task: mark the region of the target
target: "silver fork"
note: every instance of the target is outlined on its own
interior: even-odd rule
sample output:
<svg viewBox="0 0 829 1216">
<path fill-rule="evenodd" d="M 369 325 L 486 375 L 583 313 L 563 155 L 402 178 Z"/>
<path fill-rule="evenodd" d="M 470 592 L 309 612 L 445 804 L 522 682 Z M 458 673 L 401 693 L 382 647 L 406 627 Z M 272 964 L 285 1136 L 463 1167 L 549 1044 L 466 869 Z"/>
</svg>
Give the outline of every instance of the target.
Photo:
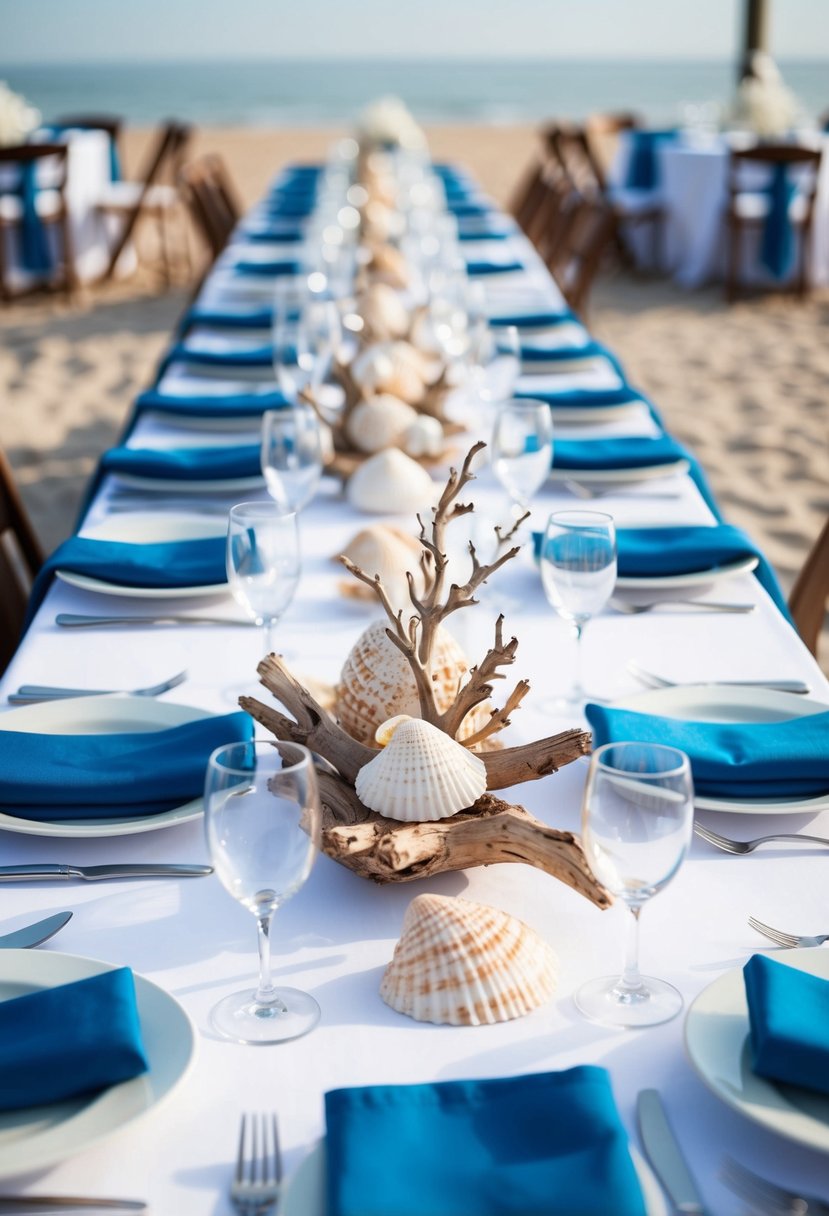
<svg viewBox="0 0 829 1216">
<path fill-rule="evenodd" d="M 829 1216 L 829 1204 L 813 1196 L 798 1195 L 758 1175 L 730 1157 L 725 1157 L 720 1175 L 723 1182 L 734 1192 L 760 1210 L 766 1216 Z"/>
<path fill-rule="evenodd" d="M 185 670 L 157 684 L 147 687 L 130 690 L 108 689 L 110 690 L 72 688 L 54 686 L 22 685 L 15 693 L 8 696 L 9 704 L 20 704 L 74 697 L 107 695 L 122 692 L 126 695 L 146 697 L 156 697 L 182 684 L 186 680 L 188 672 Z"/>
<path fill-rule="evenodd" d="M 662 607 L 680 607 L 715 612 L 744 614 L 754 612 L 757 605 L 746 603 L 731 603 L 694 600 L 659 600 L 649 603 L 634 603 L 612 596 L 609 602 L 614 609 L 624 614 L 635 615 L 649 612 Z"/>
<path fill-rule="evenodd" d="M 774 834 L 746 841 L 740 841 L 729 838 L 712 831 L 698 823 L 694 823 L 694 833 L 711 844 L 726 852 L 737 855 L 752 853 L 759 845 L 775 841 L 786 841 L 812 843 L 829 847 L 829 839 L 809 835 L 791 834 Z"/>
<path fill-rule="evenodd" d="M 637 679 L 653 688 L 691 687 L 712 685 L 724 687 L 758 688 L 802 694 L 807 694 L 812 690 L 805 682 L 797 680 L 720 680 L 680 682 L 671 680 L 645 669 L 631 659 L 627 664 L 627 668 Z"/>
<path fill-rule="evenodd" d="M 749 925 L 760 933 L 784 948 L 817 947 L 829 940 L 829 934 L 812 936 L 806 935 L 798 935 L 782 931 L 769 926 L 753 917 L 749 917 Z"/>
<path fill-rule="evenodd" d="M 236 1169 L 230 1192 L 231 1201 L 235 1209 L 244 1216 L 264 1216 L 275 1209 L 280 1196 L 282 1175 L 282 1164 L 276 1115 L 242 1115 Z"/>
</svg>

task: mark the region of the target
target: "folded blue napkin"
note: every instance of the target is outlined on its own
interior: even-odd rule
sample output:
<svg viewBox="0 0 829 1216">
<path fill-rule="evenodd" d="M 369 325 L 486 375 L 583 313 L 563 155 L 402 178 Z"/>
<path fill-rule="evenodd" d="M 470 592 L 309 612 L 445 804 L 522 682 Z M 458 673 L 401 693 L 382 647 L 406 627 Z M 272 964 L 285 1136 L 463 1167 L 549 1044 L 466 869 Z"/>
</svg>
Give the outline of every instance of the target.
<svg viewBox="0 0 829 1216">
<path fill-rule="evenodd" d="M 792 268 L 795 255 L 795 232 L 790 216 L 790 205 L 796 189 L 790 179 L 787 164 L 781 163 L 774 165 L 769 186 L 769 207 L 762 229 L 759 254 L 761 264 L 774 276 L 779 279 L 785 278 Z"/>
<path fill-rule="evenodd" d="M 484 260 L 472 260 L 466 262 L 466 270 L 469 277 L 482 276 L 495 276 L 524 270 L 525 266 L 519 259 L 506 262 L 496 262 Z"/>
<path fill-rule="evenodd" d="M 247 242 L 260 243 L 296 244 L 305 241 L 305 235 L 301 230 L 295 229 L 269 228 L 262 228 L 258 229 L 245 229 L 238 234 L 242 245 Z"/>
<path fill-rule="evenodd" d="M 788 1083 L 829 1094 L 829 980 L 758 954 L 750 959 L 743 970 L 750 1025 L 750 1042 L 755 1073 L 775 1081 Z"/>
<path fill-rule="evenodd" d="M 273 368 L 273 345 L 269 343 L 238 350 L 194 348 L 189 345 L 181 343 L 173 346 L 164 358 L 161 365 L 161 373 L 174 362 L 185 362 L 192 365 L 234 368 Z"/>
<path fill-rule="evenodd" d="M 584 343 L 551 348 L 521 344 L 521 361 L 526 364 L 541 363 L 569 362 L 578 359 L 590 359 L 602 356 L 609 359 L 615 364 L 616 360 L 610 351 L 602 344 L 592 339 Z"/>
<path fill-rule="evenodd" d="M 448 199 L 447 204 L 447 210 L 457 217 L 471 217 L 488 216 L 494 214 L 493 208 L 488 204 L 459 201 L 454 202 Z"/>
<path fill-rule="evenodd" d="M 648 404 L 639 392 L 626 384 L 614 389 L 568 389 L 562 392 L 538 388 L 515 391 L 515 397 L 525 399 L 537 399 L 547 402 L 554 410 L 556 406 L 563 408 L 584 407 L 608 408 L 640 402 Z"/>
<path fill-rule="evenodd" d="M 93 735 L 42 734 L 0 730 L 0 809 L 9 815 L 37 821 L 138 817 L 162 813 L 199 797 L 203 790 L 206 765 L 211 753 L 223 744 L 252 739 L 253 725 L 250 716 L 239 711 L 225 715 L 210 716 L 165 730 Z"/>
<path fill-rule="evenodd" d="M 56 1102 L 123 1082 L 146 1072 L 149 1066 L 142 1041 L 132 972 L 126 966 L 66 984 L 29 993 L 0 1003 L 0 1110 L 14 1110 Z"/>
<path fill-rule="evenodd" d="M 657 437 L 618 437 L 602 439 L 555 439 L 553 447 L 553 468 L 576 471 L 611 470 L 646 468 L 690 458 L 685 448 L 669 435 L 662 435 Z"/>
<path fill-rule="evenodd" d="M 73 536 L 63 543 L 49 556 L 35 579 L 27 611 L 27 624 L 41 603 L 56 571 L 78 574 L 126 587 L 169 589 L 210 586 L 226 583 L 225 538 L 220 536 L 202 539 L 144 544 L 109 541 Z"/>
<path fill-rule="evenodd" d="M 632 130 L 629 136 L 631 144 L 625 184 L 627 188 L 633 189 L 654 190 L 660 183 L 659 161 L 657 153 L 659 145 L 676 140 L 678 133 L 675 129 L 668 130 Z"/>
<path fill-rule="evenodd" d="M 806 798 L 829 792 L 829 711 L 781 722 L 725 723 L 685 721 L 618 708 L 588 704 L 585 713 L 593 731 L 595 746 L 610 742 L 630 741 L 660 743 L 684 751 L 690 758 L 696 793 L 706 796 L 736 798 Z"/>
<path fill-rule="evenodd" d="M 331 1091 L 325 1095 L 327 1135 L 327 1216 L 550 1216 L 554 1212 L 585 1216 L 646 1216 L 640 1186 L 630 1155 L 627 1136 L 616 1109 L 607 1072 L 595 1066 L 579 1066 L 566 1071 L 498 1079 L 399 1086 L 375 1086 Z"/>
<path fill-rule="evenodd" d="M 185 394 L 166 393 L 154 388 L 141 394 L 136 400 L 133 412 L 135 416 L 147 410 L 157 410 L 174 415 L 204 417 L 258 417 L 267 410 L 284 408 L 289 404 L 283 394 L 278 391 L 218 394 Z"/>
<path fill-rule="evenodd" d="M 458 240 L 462 242 L 485 241 L 499 241 L 506 240 L 511 233 L 507 230 L 499 229 L 480 228 L 475 231 L 458 232 Z"/>
<path fill-rule="evenodd" d="M 265 277 L 278 277 L 300 274 L 302 267 L 301 262 L 296 259 L 282 259 L 263 261 L 251 261 L 241 258 L 230 267 L 234 274 Z"/>
<path fill-rule="evenodd" d="M 514 326 L 520 329 L 531 329 L 552 327 L 559 324 L 576 320 L 575 315 L 566 308 L 561 311 L 551 311 L 531 313 L 500 313 L 490 317 L 489 322 L 490 326 Z"/>
<path fill-rule="evenodd" d="M 308 197 L 304 194 L 298 194 L 295 198 L 288 195 L 266 202 L 263 208 L 271 219 L 287 218 L 297 220 L 306 218 L 313 212 L 315 205 L 315 199 Z"/>
<path fill-rule="evenodd" d="M 180 332 L 185 333 L 196 325 L 201 325 L 216 328 L 243 329 L 270 329 L 274 319 L 273 309 L 269 307 L 221 309 L 195 306 L 186 313 L 180 324 Z"/>
<path fill-rule="evenodd" d="M 203 446 L 181 449 L 147 449 L 124 447 L 109 449 L 101 459 L 100 468 L 102 472 L 183 481 L 206 481 L 252 477 L 261 474 L 259 443 L 227 446 Z"/>
</svg>

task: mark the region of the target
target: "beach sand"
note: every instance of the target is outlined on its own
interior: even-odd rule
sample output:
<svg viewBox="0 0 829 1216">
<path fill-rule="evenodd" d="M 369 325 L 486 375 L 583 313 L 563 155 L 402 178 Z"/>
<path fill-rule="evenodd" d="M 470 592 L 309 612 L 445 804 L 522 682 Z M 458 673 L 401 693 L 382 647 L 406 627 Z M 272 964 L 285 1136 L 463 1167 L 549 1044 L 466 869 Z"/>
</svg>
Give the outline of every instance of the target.
<svg viewBox="0 0 829 1216">
<path fill-rule="evenodd" d="M 829 512 L 829 292 L 818 293 L 803 304 L 780 295 L 755 298 L 727 308 L 717 287 L 689 293 L 670 284 L 616 273 L 601 279 L 593 293 L 590 328 L 619 355 L 632 381 L 651 395 L 671 431 L 695 450 L 730 521 L 745 528 L 765 550 L 787 590 Z M 81 495 L 100 453 L 116 441 L 133 397 L 148 383 L 192 288 L 182 285 L 163 292 L 156 272 L 144 269 L 131 280 L 84 292 L 71 306 L 59 299 L 31 299 L 0 308 L 0 441 L 9 456 L 39 535 L 48 550 L 71 532 Z M 211 150 L 223 155 L 244 204 L 255 200 L 284 161 L 320 159 L 340 132 L 207 129 L 198 133 L 193 153 Z M 464 162 L 499 202 L 505 204 L 530 159 L 536 138 L 532 128 L 443 127 L 428 131 L 434 158 Z M 132 132 L 126 142 L 126 165 L 134 172 L 147 145 L 147 132 Z M 821 655 L 824 670 L 829 670 L 829 634 L 826 630 Z"/>
</svg>

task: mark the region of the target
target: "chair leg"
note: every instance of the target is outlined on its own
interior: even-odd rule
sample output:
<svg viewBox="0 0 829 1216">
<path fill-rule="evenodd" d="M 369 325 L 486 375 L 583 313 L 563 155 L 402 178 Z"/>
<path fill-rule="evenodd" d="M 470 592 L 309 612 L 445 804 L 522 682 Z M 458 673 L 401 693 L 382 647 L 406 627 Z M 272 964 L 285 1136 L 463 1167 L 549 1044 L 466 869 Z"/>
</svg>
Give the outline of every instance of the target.
<svg viewBox="0 0 829 1216">
<path fill-rule="evenodd" d="M 728 251 L 726 281 L 726 299 L 729 304 L 734 302 L 737 298 L 739 255 L 740 226 L 729 216 L 727 222 L 728 244 Z"/>
<path fill-rule="evenodd" d="M 170 289 L 172 282 L 171 263 L 169 245 L 169 237 L 166 214 L 162 208 L 157 215 L 157 227 L 160 247 L 163 278 L 165 288 Z"/>
<path fill-rule="evenodd" d="M 71 299 L 74 292 L 78 285 L 78 281 L 74 257 L 74 251 L 70 228 L 68 212 L 64 210 L 61 216 L 60 223 L 64 265 L 64 289 L 67 299 Z"/>
</svg>

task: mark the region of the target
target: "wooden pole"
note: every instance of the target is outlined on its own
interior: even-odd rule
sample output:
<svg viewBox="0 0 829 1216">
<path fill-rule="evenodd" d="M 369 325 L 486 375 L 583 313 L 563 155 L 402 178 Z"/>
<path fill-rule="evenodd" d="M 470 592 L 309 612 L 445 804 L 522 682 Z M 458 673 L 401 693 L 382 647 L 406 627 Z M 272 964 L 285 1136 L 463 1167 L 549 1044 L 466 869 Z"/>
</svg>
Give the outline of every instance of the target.
<svg viewBox="0 0 829 1216">
<path fill-rule="evenodd" d="M 755 51 L 769 51 L 770 0 L 745 0 L 744 17 L 744 38 L 738 76 L 738 82 L 751 74 L 751 64 L 752 56 Z"/>
</svg>

